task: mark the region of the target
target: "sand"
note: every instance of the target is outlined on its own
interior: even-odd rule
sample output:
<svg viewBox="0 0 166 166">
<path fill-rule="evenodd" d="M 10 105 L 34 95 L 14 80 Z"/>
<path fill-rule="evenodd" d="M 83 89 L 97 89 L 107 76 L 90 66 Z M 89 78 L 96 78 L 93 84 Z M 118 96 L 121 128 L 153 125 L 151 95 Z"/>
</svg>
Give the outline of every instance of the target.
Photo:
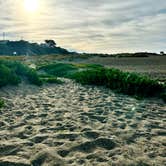
<svg viewBox="0 0 166 166">
<path fill-rule="evenodd" d="M 65 83 L 61 85 L 46 85 L 39 87 L 23 83 L 16 87 L 6 87 L 1 89 L 0 96 L 5 100 L 6 106 L 0 112 L 0 166 L 63 166 L 67 165 L 76 166 L 80 165 L 89 166 L 102 166 L 149 165 L 163 166 L 166 162 L 166 153 L 165 149 L 166 143 L 166 117 L 165 113 L 166 109 L 165 105 L 161 100 L 155 99 L 138 100 L 134 98 L 114 93 L 110 90 L 101 87 L 83 86 L 75 83 L 70 80 L 65 79 Z"/>
</svg>

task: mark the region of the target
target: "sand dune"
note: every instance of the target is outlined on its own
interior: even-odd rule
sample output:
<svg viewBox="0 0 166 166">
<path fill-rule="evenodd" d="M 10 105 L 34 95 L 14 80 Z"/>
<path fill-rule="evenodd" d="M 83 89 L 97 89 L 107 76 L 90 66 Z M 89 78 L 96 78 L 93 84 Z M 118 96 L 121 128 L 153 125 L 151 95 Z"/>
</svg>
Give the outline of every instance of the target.
<svg viewBox="0 0 166 166">
<path fill-rule="evenodd" d="M 143 100 L 137 100 L 131 97 L 113 93 L 112 91 L 100 87 L 82 86 L 71 81 L 65 79 L 65 83 L 61 85 L 45 85 L 41 87 L 37 87 L 23 83 L 16 87 L 8 87 L 1 89 L 0 95 L 6 102 L 6 106 L 1 110 L 0 123 L 0 166 L 41 166 L 59 166 L 68 165 L 75 166 L 82 165 L 89 166 L 134 165 L 159 165 L 163 166 L 166 162 L 166 153 L 165 149 L 166 143 L 166 124 L 165 115 L 166 107 L 162 101 L 153 99 Z"/>
</svg>

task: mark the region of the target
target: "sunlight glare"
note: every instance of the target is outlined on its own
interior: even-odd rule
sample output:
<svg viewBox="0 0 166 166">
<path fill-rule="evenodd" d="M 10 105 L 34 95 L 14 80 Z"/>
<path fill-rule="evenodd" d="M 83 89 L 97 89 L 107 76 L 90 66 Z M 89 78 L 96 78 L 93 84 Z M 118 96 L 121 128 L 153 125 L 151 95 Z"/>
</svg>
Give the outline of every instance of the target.
<svg viewBox="0 0 166 166">
<path fill-rule="evenodd" d="M 24 0 L 24 4 L 25 10 L 29 12 L 33 12 L 37 11 L 37 10 L 39 6 L 38 0 Z"/>
</svg>

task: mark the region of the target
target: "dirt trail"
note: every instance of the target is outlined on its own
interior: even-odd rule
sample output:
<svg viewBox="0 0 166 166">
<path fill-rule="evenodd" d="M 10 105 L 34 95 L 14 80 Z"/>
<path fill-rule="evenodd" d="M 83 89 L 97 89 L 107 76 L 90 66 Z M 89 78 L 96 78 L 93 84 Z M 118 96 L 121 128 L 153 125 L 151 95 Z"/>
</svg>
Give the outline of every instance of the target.
<svg viewBox="0 0 166 166">
<path fill-rule="evenodd" d="M 22 84 L 17 87 L 9 87 L 1 89 L 0 95 L 6 102 L 6 107 L 1 110 L 0 123 L 0 166 L 31 166 L 29 165 L 38 166 L 60 166 L 67 165 L 76 166 L 78 165 L 93 166 L 121 165 L 123 163 L 127 165 L 134 164 L 139 165 L 144 163 L 151 165 L 164 165 L 166 161 L 166 154 L 165 150 L 166 142 L 166 116 L 165 114 L 166 108 L 163 102 L 159 100 L 138 100 L 127 96 L 116 94 L 109 90 L 100 87 L 82 86 L 66 79 L 63 85 L 46 85 L 40 88 L 30 85 Z"/>
</svg>

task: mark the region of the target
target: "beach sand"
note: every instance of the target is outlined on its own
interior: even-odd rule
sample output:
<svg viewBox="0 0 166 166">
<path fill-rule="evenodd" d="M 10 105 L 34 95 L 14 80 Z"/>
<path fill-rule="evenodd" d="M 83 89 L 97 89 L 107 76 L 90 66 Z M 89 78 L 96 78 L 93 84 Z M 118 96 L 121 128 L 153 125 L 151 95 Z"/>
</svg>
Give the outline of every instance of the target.
<svg viewBox="0 0 166 166">
<path fill-rule="evenodd" d="M 138 100 L 134 98 L 119 94 L 116 94 L 110 90 L 101 87 L 85 86 L 77 84 L 70 80 L 65 79 L 65 83 L 61 85 L 46 85 L 39 87 L 23 83 L 16 87 L 6 87 L 1 89 L 0 93 L 0 97 L 5 100 L 6 106 L 0 112 L 0 166 L 63 166 L 67 165 L 76 166 L 80 165 L 89 166 L 107 166 L 148 165 L 164 166 L 166 163 L 166 152 L 165 148 L 166 144 L 166 109 L 165 105 L 161 100 L 155 99 Z"/>
</svg>

